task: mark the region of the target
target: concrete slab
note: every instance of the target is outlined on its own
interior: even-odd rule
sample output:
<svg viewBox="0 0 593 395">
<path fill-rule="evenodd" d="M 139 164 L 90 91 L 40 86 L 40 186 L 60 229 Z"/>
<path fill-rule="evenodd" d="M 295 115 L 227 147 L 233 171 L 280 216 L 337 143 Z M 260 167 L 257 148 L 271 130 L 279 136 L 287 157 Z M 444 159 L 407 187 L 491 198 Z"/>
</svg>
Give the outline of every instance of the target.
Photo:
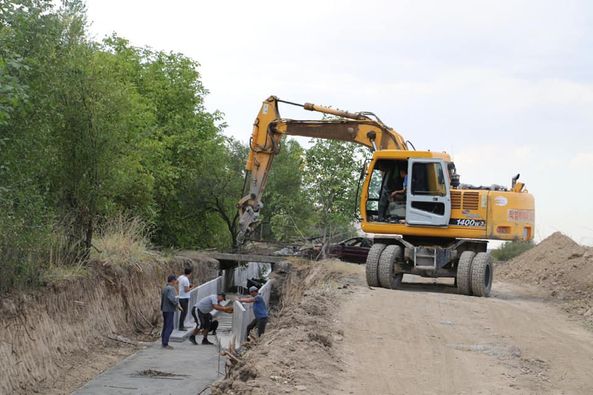
<svg viewBox="0 0 593 395">
<path fill-rule="evenodd" d="M 159 342 L 152 345 L 127 358 L 111 369 L 101 374 L 74 393 L 80 395 L 150 395 L 165 394 L 186 395 L 206 394 L 210 393 L 207 387 L 220 377 L 219 372 L 224 372 L 224 359 L 219 357 L 219 345 L 200 345 L 196 346 L 187 341 L 182 343 L 173 343 L 174 350 L 167 350 L 162 348 Z M 140 373 L 151 370 L 156 374 L 150 375 L 144 375 Z M 211 341 L 215 338 L 211 336 Z"/>
<path fill-rule="evenodd" d="M 192 325 L 187 327 L 185 331 L 181 331 L 176 329 L 174 329 L 170 337 L 170 342 L 172 342 L 177 343 L 182 342 L 189 338 L 189 337 L 193 331 L 196 325 L 194 324 Z"/>
</svg>

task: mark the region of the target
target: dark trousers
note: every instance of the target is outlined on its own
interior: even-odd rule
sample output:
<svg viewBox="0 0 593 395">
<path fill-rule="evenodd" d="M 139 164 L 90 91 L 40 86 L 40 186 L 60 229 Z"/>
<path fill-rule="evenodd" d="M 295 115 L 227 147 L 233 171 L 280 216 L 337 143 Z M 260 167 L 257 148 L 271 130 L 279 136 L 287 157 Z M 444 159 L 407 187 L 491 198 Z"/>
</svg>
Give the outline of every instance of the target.
<svg viewBox="0 0 593 395">
<path fill-rule="evenodd" d="M 196 323 L 196 327 L 202 329 L 208 328 L 208 332 L 214 332 L 217 330 L 219 323 L 218 321 L 214 321 L 212 315 L 209 313 L 205 314 L 201 312 L 196 308 L 192 310 L 192 315 Z M 197 311 L 197 316 L 196 314 Z"/>
<path fill-rule="evenodd" d="M 187 313 L 189 303 L 189 299 L 185 299 L 180 298 L 179 301 L 180 305 L 183 309 L 180 313 L 179 322 L 179 326 L 177 327 L 181 328 L 185 326 L 184 324 Z"/>
<path fill-rule="evenodd" d="M 173 330 L 174 324 L 174 312 L 163 312 L 163 327 L 161 336 L 162 338 L 162 343 L 163 347 L 168 345 L 170 336 Z"/>
<path fill-rule="evenodd" d="M 380 196 L 380 198 L 378 204 L 378 217 L 379 221 L 383 221 L 386 219 L 387 211 L 389 205 L 390 199 L 390 192 L 385 188 L 384 188 Z"/>
<path fill-rule="evenodd" d="M 259 337 L 265 332 L 265 328 L 267 323 L 268 317 L 263 317 L 265 318 L 256 318 L 248 325 L 247 330 L 246 337 L 248 337 L 251 330 L 255 328 L 257 325 L 258 333 L 258 337 Z"/>
</svg>

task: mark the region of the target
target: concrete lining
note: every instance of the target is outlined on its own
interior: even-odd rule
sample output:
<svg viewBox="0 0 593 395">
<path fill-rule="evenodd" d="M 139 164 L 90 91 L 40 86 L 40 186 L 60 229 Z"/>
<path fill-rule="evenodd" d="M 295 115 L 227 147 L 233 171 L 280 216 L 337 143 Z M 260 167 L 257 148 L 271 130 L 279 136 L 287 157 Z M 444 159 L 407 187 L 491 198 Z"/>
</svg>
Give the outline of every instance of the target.
<svg viewBox="0 0 593 395">
<path fill-rule="evenodd" d="M 218 345 L 204 345 L 196 346 L 188 342 L 174 344 L 174 350 L 166 350 L 157 342 L 129 357 L 114 367 L 96 377 L 81 388 L 73 393 L 77 395 L 140 395 L 159 395 L 163 394 L 192 395 L 200 393 L 220 377 L 219 373 L 224 369 L 224 361 L 218 356 Z M 150 370 L 157 373 L 174 374 L 173 376 L 161 375 L 142 375 L 141 372 Z"/>
</svg>

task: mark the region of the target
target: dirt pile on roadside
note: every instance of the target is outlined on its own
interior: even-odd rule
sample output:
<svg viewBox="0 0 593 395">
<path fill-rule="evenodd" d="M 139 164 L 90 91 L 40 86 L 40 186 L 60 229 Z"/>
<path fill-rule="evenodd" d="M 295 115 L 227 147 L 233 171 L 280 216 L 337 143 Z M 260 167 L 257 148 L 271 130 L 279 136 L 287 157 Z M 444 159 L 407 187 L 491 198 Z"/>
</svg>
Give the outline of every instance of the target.
<svg viewBox="0 0 593 395">
<path fill-rule="evenodd" d="M 542 241 L 538 245 L 497 268 L 497 277 L 508 280 L 540 286 L 551 296 L 561 300 L 570 301 L 565 307 L 572 313 L 584 316 L 588 320 L 593 322 L 593 248 L 582 246 L 560 232 L 556 232 Z"/>
<path fill-rule="evenodd" d="M 87 276 L 55 283 L 34 291 L 5 296 L 0 299 L 0 393 L 69 393 L 105 368 L 133 351 L 136 347 L 116 339 L 132 338 L 149 340 L 159 332 L 160 300 L 160 290 L 168 273 L 180 273 L 185 265 L 193 265 L 195 279 L 206 280 L 216 276 L 216 261 L 203 256 L 181 257 L 167 259 L 154 257 L 154 261 L 125 267 L 96 262 L 89 264 Z"/>
<path fill-rule="evenodd" d="M 343 340 L 343 331 L 336 327 L 335 314 L 340 304 L 351 291 L 352 285 L 360 282 L 352 265 L 331 260 L 319 262 L 293 262 L 288 275 L 282 285 L 282 293 L 278 308 L 271 316 L 270 323 L 265 335 L 252 345 L 246 345 L 240 361 L 231 371 L 229 377 L 215 384 L 212 390 L 212 394 L 268 394 L 291 393 L 327 393 L 339 384 L 339 377 L 343 369 L 336 349 L 337 344 Z"/>
</svg>

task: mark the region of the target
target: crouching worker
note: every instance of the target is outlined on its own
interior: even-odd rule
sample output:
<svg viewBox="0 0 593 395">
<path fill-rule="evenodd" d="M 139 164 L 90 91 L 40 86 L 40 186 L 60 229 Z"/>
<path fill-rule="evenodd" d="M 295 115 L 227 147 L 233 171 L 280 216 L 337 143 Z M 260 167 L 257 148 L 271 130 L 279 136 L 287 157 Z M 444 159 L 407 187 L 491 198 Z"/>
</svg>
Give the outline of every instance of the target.
<svg viewBox="0 0 593 395">
<path fill-rule="evenodd" d="M 213 321 L 213 317 L 211 313 L 214 310 L 218 310 L 224 312 L 229 312 L 229 308 L 224 307 L 219 303 L 227 299 L 226 298 L 225 293 L 221 292 L 216 295 L 212 294 L 200 300 L 196 305 L 196 309 L 200 326 L 195 328 L 190 337 L 190 341 L 194 344 L 197 344 L 195 337 L 200 333 L 203 335 L 202 344 L 212 344 L 207 337 L 212 327 Z M 216 321 L 216 326 L 219 324 Z"/>
<path fill-rule="evenodd" d="M 191 313 L 193 317 L 196 324 L 196 329 L 200 329 L 200 322 L 197 311 L 197 305 L 195 305 L 192 309 Z M 213 319 L 210 325 L 210 329 L 209 333 L 213 335 L 216 335 L 216 331 L 218 327 L 219 323 L 217 319 Z"/>
<path fill-rule="evenodd" d="M 246 338 L 248 338 L 251 330 L 257 326 L 258 332 L 258 338 L 264 333 L 268 318 L 268 310 L 264 298 L 258 294 L 258 288 L 254 286 L 249 288 L 250 297 L 240 298 L 239 301 L 243 303 L 253 303 L 253 310 L 255 318 L 248 326 L 247 329 Z"/>
</svg>

